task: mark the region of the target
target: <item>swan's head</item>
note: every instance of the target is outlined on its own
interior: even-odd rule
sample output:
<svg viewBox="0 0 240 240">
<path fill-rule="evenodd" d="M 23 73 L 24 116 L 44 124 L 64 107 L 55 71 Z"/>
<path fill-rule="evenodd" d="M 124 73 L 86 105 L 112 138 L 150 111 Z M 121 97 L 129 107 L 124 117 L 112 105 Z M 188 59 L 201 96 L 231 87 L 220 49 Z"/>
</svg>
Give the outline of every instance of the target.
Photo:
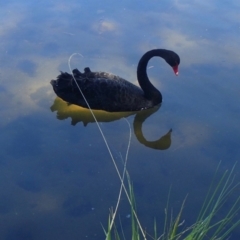
<svg viewBox="0 0 240 240">
<path fill-rule="evenodd" d="M 168 53 L 166 57 L 165 58 L 166 62 L 172 67 L 175 74 L 176 75 L 178 75 L 178 67 L 180 63 L 180 58 L 175 52 L 168 50 Z"/>
</svg>

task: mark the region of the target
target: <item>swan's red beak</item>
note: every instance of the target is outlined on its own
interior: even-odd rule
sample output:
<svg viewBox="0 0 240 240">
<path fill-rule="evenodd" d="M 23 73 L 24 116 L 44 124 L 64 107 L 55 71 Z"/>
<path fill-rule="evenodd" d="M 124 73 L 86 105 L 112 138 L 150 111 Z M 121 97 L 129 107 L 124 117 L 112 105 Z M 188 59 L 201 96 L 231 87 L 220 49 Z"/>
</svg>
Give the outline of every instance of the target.
<svg viewBox="0 0 240 240">
<path fill-rule="evenodd" d="M 178 65 L 177 65 L 173 67 L 172 67 L 174 72 L 177 77 L 178 75 Z"/>
</svg>

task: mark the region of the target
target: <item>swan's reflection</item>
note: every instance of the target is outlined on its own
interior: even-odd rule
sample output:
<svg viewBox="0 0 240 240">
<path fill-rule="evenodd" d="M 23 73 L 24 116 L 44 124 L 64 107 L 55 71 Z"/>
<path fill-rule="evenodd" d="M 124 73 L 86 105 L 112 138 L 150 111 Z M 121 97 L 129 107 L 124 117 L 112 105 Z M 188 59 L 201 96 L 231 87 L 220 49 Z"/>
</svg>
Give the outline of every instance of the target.
<svg viewBox="0 0 240 240">
<path fill-rule="evenodd" d="M 82 122 L 85 127 L 88 123 L 92 123 L 95 122 L 95 121 L 89 109 L 78 106 L 73 104 L 69 104 L 61 99 L 61 98 L 57 97 L 51 107 L 51 111 L 57 111 L 57 117 L 59 120 L 63 120 L 69 118 L 69 116 L 72 120 L 70 124 L 75 125 L 79 122 Z M 136 112 L 108 112 L 101 110 L 93 110 L 93 112 L 98 122 L 109 122 L 121 119 L 121 118 L 130 116 L 131 115 L 136 114 Z"/>
<path fill-rule="evenodd" d="M 155 141 L 147 141 L 144 137 L 142 131 L 142 125 L 145 120 L 151 115 L 157 111 L 161 107 L 159 106 L 147 110 L 135 112 L 108 112 L 100 110 L 93 110 L 97 120 L 100 122 L 109 122 L 121 119 L 121 118 L 136 114 L 133 125 L 134 127 L 134 132 L 139 142 L 150 148 L 161 150 L 165 150 L 169 148 L 171 144 L 171 130 L 169 130 L 167 134 L 163 136 L 159 139 Z M 88 109 L 75 105 L 71 104 L 70 105 L 66 102 L 61 99 L 62 98 L 57 97 L 51 107 L 51 112 L 57 111 L 57 119 L 62 120 L 66 119 L 70 117 L 72 119 L 71 122 L 72 125 L 76 125 L 78 122 L 82 122 L 85 127 L 88 123 L 95 122 L 93 117 L 91 113 Z"/>
<path fill-rule="evenodd" d="M 171 135 L 172 129 L 170 129 L 167 133 L 157 140 L 153 141 L 147 141 L 144 136 L 142 130 L 142 125 L 145 120 L 159 109 L 159 107 L 157 108 L 153 108 L 143 111 L 138 112 L 135 117 L 133 124 L 134 130 L 135 135 L 139 142 L 143 144 L 148 147 L 153 149 L 164 150 L 168 149 L 171 145 Z"/>
</svg>

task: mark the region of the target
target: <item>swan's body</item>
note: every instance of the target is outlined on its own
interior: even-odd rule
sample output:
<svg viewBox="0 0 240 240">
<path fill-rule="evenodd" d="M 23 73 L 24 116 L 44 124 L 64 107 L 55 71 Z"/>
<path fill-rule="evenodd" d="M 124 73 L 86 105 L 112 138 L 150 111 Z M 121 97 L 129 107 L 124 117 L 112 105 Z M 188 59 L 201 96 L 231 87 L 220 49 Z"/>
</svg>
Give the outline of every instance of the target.
<svg viewBox="0 0 240 240">
<path fill-rule="evenodd" d="M 178 74 L 178 66 L 180 62 L 180 59 L 178 55 L 172 51 L 161 49 L 156 49 L 145 53 L 139 62 L 137 70 L 137 76 L 141 88 L 115 75 L 103 72 L 91 72 L 90 68 L 85 68 L 83 73 L 82 73 L 76 69 L 73 70 L 73 74 L 80 88 L 92 109 L 104 110 L 110 112 L 133 111 L 137 111 L 154 107 L 162 102 L 162 95 L 150 82 L 147 75 L 147 66 L 148 62 L 152 57 L 156 56 L 164 58 L 168 64 L 172 67 L 175 73 Z M 80 92 L 71 74 L 65 73 L 61 73 L 57 78 L 57 80 L 52 80 L 51 83 L 55 92 L 59 97 L 68 102 L 74 104 L 87 108 L 87 105 Z"/>
</svg>

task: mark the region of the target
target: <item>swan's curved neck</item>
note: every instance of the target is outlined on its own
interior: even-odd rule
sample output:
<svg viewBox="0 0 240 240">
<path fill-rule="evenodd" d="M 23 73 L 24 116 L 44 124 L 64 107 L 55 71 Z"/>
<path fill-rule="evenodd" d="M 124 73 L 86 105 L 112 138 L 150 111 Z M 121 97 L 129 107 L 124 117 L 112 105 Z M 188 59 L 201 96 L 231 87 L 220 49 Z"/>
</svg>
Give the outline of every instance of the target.
<svg viewBox="0 0 240 240">
<path fill-rule="evenodd" d="M 151 58 L 156 56 L 161 57 L 165 59 L 167 52 L 166 54 L 166 50 L 162 49 L 156 49 L 148 52 L 143 55 L 138 64 L 137 71 L 137 75 L 138 81 L 141 87 L 144 92 L 146 98 L 154 102 L 155 105 L 161 103 L 162 101 L 162 95 L 159 90 L 156 89 L 149 80 L 148 76 L 147 75 L 147 65 L 149 61 Z"/>
</svg>

